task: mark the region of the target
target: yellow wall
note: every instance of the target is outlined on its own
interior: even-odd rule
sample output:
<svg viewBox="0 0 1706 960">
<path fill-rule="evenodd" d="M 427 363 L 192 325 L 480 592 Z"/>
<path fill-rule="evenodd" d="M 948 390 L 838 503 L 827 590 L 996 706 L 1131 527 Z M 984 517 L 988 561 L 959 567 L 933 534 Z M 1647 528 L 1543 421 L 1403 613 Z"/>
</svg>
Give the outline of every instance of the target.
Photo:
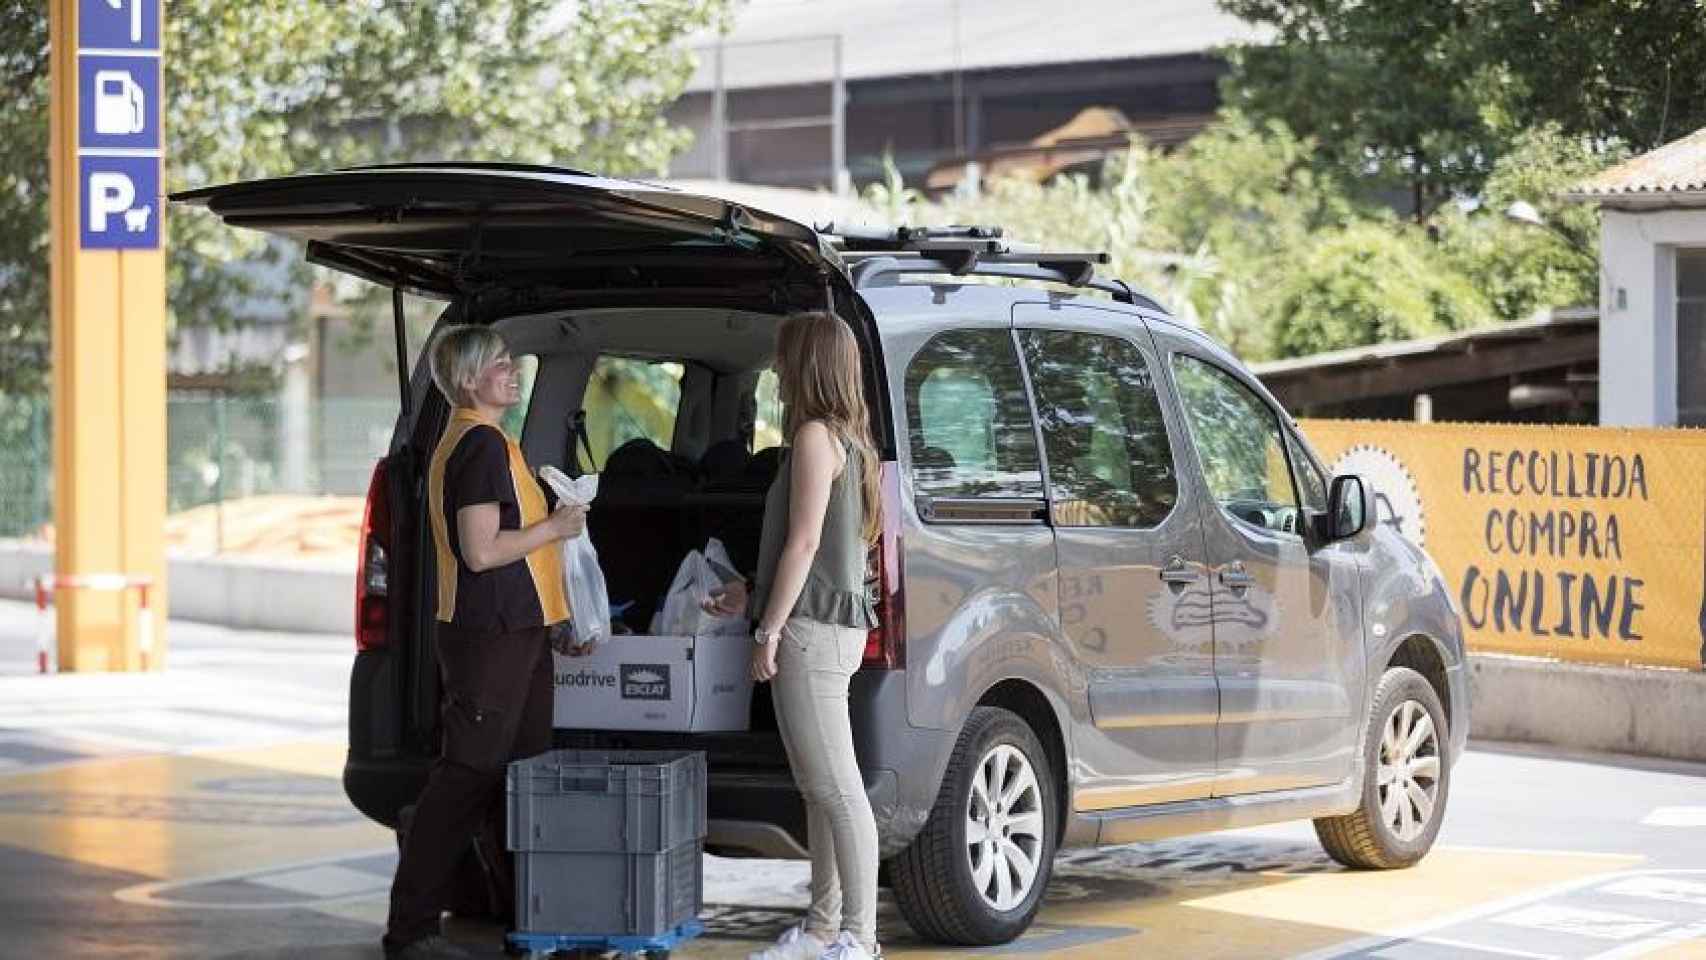
<svg viewBox="0 0 1706 960">
<path fill-rule="evenodd" d="M 1334 472 L 1362 473 L 1380 495 L 1379 517 L 1423 545 L 1441 568 L 1461 611 L 1470 650 L 1553 657 L 1572 661 L 1701 669 L 1706 619 L 1706 431 L 1610 429 L 1590 427 L 1330 421 L 1304 421 L 1304 432 Z"/>
</svg>

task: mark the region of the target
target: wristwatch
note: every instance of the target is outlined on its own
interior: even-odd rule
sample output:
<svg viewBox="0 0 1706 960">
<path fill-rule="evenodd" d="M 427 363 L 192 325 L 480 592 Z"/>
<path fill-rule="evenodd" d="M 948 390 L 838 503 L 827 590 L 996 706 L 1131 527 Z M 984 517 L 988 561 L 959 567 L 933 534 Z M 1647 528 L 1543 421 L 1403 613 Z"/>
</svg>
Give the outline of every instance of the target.
<svg viewBox="0 0 1706 960">
<path fill-rule="evenodd" d="M 767 631 L 761 626 L 755 628 L 753 635 L 754 643 L 759 646 L 765 646 L 775 643 L 779 637 L 779 631 Z"/>
</svg>

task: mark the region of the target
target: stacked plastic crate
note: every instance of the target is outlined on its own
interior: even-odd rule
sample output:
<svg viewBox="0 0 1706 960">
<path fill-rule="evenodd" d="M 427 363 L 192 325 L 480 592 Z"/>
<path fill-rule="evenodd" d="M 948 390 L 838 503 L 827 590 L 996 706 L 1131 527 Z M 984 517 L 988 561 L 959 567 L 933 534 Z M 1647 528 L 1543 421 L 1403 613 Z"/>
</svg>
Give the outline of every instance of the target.
<svg viewBox="0 0 1706 960">
<path fill-rule="evenodd" d="M 700 932 L 697 918 L 702 905 L 702 853 L 706 827 L 706 765 L 702 752 L 558 750 L 509 765 L 507 845 L 516 857 L 516 944 L 536 951 L 594 945 L 627 951 L 662 951 Z"/>
</svg>

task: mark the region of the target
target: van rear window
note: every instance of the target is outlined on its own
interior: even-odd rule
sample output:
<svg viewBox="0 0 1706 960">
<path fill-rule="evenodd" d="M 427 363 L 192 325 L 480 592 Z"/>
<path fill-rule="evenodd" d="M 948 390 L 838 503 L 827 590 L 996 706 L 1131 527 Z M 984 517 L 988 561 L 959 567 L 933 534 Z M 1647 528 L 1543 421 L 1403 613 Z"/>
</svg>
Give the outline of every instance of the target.
<svg viewBox="0 0 1706 960">
<path fill-rule="evenodd" d="M 585 393 L 583 404 L 586 414 L 586 425 L 595 463 L 604 464 L 612 452 L 629 441 L 640 438 L 649 440 L 665 451 L 672 448 L 684 369 L 682 363 L 604 356 L 597 361 Z"/>
</svg>

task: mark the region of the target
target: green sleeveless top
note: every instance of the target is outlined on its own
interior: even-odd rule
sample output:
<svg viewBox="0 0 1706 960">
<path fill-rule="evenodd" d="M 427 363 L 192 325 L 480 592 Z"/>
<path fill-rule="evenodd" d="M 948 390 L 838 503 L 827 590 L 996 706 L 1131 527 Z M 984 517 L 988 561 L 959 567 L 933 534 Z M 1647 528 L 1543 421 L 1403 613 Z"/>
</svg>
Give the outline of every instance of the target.
<svg viewBox="0 0 1706 960">
<path fill-rule="evenodd" d="M 863 539 L 864 510 L 859 479 L 862 454 L 854 444 L 842 440 L 847 456 L 845 467 L 832 484 L 817 551 L 791 615 L 839 626 L 869 629 L 877 626 L 873 602 L 866 589 L 867 546 Z M 780 468 L 767 494 L 751 610 L 754 619 L 763 617 L 789 526 L 791 489 L 791 447 L 783 451 Z"/>
</svg>

